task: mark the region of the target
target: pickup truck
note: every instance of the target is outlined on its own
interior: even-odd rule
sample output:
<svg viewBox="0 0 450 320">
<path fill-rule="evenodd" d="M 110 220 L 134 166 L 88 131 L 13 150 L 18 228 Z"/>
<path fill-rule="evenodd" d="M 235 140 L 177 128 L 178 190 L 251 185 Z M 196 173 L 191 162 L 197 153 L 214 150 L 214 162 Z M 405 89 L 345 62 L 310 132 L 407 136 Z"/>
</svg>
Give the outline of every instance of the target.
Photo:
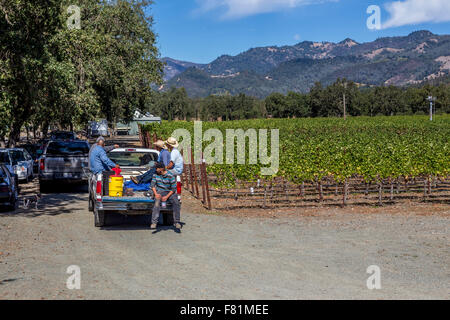
<svg viewBox="0 0 450 320">
<path fill-rule="evenodd" d="M 83 169 L 88 167 L 88 162 L 89 146 L 88 142 L 79 140 L 56 140 L 54 141 L 49 141 L 45 148 L 43 153 L 39 161 L 39 179 L 41 191 L 46 190 L 51 183 L 60 182 L 82 182 L 87 183 L 88 177 Z"/>
<path fill-rule="evenodd" d="M 143 215 L 151 215 L 154 204 L 153 192 L 151 190 L 141 191 L 133 191 L 133 196 L 128 196 L 124 193 L 123 197 L 109 197 L 108 182 L 109 176 L 108 172 L 105 172 L 91 176 L 89 184 L 89 211 L 94 212 L 94 223 L 95 227 L 102 227 L 106 225 L 107 216 L 112 213 L 117 213 L 130 216 Z M 121 174 L 124 178 L 124 182 L 129 181 L 131 176 L 138 176 L 150 170 L 156 163 L 159 153 L 157 150 L 140 148 L 119 148 L 113 150 L 108 153 L 109 158 L 115 163 L 120 165 L 122 172 Z M 173 224 L 173 212 L 170 204 L 168 203 L 166 208 L 161 208 L 160 220 L 159 224 L 169 225 Z M 176 195 L 181 203 L 181 179 L 177 176 L 177 193 Z M 145 196 L 149 192 L 152 196 Z"/>
</svg>

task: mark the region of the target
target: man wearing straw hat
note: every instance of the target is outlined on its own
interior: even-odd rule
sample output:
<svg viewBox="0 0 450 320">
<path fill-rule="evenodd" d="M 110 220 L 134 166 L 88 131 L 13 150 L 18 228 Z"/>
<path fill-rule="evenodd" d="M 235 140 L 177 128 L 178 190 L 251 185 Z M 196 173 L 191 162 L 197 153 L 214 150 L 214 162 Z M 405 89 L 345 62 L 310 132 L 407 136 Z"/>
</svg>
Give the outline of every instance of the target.
<svg viewBox="0 0 450 320">
<path fill-rule="evenodd" d="M 158 163 L 164 163 L 165 166 L 169 165 L 170 161 L 170 153 L 165 145 L 164 141 L 160 140 L 158 140 L 158 141 L 154 143 L 155 149 L 159 152 L 159 156 L 157 162 Z M 141 184 L 150 183 L 156 171 L 155 167 L 151 169 L 142 175 L 135 177 L 133 176 L 129 178 L 136 184 Z"/>
<path fill-rule="evenodd" d="M 182 175 L 184 167 L 184 161 L 182 156 L 178 149 L 179 145 L 178 141 L 175 138 L 171 137 L 165 141 L 165 145 L 166 145 L 170 152 L 170 161 L 168 165 L 166 166 L 167 170 L 175 176 L 179 176 Z"/>
</svg>

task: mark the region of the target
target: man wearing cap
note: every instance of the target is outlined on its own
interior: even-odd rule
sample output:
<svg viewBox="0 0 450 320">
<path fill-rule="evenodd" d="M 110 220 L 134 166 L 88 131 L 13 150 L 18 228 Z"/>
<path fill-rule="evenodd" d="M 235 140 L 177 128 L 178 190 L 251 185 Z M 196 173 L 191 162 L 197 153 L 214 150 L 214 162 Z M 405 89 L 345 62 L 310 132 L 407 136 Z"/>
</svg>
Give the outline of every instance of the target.
<svg viewBox="0 0 450 320">
<path fill-rule="evenodd" d="M 156 164 L 156 174 L 152 180 L 151 184 L 151 188 L 154 194 L 155 199 L 155 203 L 153 208 L 152 215 L 151 229 L 156 229 L 159 218 L 161 206 L 167 202 L 171 203 L 173 212 L 174 225 L 177 230 L 181 229 L 180 220 L 180 205 L 176 191 L 176 178 L 169 172 L 168 172 L 164 163 L 160 162 Z"/>
<path fill-rule="evenodd" d="M 160 152 L 158 158 L 157 163 L 161 162 L 166 166 L 169 164 L 170 160 L 170 153 L 162 140 L 158 140 L 158 141 L 154 143 L 155 147 L 156 150 Z M 136 184 L 141 184 L 150 183 L 156 171 L 155 167 L 151 169 L 142 175 L 135 177 L 133 176 L 129 178 Z"/>
<path fill-rule="evenodd" d="M 166 140 L 165 144 L 168 148 L 170 152 L 170 162 L 166 167 L 170 173 L 171 173 L 175 176 L 177 176 L 182 175 L 184 168 L 184 161 L 182 156 L 178 149 L 179 144 L 177 140 L 175 138 L 171 137 Z"/>
<path fill-rule="evenodd" d="M 119 168 L 119 165 L 117 165 L 109 159 L 106 153 L 105 146 L 105 139 L 100 136 L 97 140 L 95 145 L 91 149 L 89 153 L 89 169 L 93 174 L 97 174 L 106 171 L 108 171 L 114 167 Z"/>
</svg>

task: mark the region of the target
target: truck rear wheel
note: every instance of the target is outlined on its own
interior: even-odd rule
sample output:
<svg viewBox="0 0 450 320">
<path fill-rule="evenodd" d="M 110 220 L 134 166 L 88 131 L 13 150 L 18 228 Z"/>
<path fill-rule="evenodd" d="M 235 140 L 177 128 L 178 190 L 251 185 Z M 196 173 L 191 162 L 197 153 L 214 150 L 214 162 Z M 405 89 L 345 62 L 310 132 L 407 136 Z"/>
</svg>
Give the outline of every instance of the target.
<svg viewBox="0 0 450 320">
<path fill-rule="evenodd" d="M 95 227 L 101 227 L 105 226 L 105 215 L 104 211 L 98 210 L 99 209 L 94 209 L 94 213 Z"/>
<path fill-rule="evenodd" d="M 44 181 L 40 180 L 39 182 L 40 188 L 40 192 L 42 193 L 46 193 L 49 189 L 49 183 L 46 181 Z"/>
<path fill-rule="evenodd" d="M 91 212 L 95 211 L 94 210 L 94 206 L 93 201 L 90 195 L 89 194 L 89 199 L 88 210 Z"/>
</svg>

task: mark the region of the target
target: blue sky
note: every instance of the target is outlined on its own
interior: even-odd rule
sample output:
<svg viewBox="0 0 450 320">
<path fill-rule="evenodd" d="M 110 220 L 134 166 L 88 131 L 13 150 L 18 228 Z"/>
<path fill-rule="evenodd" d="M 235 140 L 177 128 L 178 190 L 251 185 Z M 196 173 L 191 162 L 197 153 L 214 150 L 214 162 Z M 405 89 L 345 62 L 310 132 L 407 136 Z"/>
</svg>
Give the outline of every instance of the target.
<svg viewBox="0 0 450 320">
<path fill-rule="evenodd" d="M 450 0 L 372 0 L 368 1 L 364 0 L 155 0 L 148 13 L 154 16 L 155 23 L 154 28 L 158 35 L 158 45 L 162 56 L 199 63 L 209 63 L 222 54 L 236 55 L 253 47 L 276 45 L 291 45 L 305 40 L 338 42 L 348 37 L 360 42 L 372 41 L 379 37 L 405 35 L 417 30 L 425 29 L 438 34 L 450 34 Z M 381 29 L 375 30 L 368 29 L 366 22 L 369 16 L 366 11 L 370 5 L 378 5 L 381 9 Z"/>
</svg>

